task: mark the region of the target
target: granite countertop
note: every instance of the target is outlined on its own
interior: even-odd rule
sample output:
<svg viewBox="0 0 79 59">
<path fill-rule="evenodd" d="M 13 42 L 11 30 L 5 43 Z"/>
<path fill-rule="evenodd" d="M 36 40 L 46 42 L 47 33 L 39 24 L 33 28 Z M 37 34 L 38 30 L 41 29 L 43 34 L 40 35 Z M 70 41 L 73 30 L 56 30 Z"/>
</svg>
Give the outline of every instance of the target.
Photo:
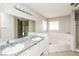
<svg viewBox="0 0 79 59">
<path fill-rule="evenodd" d="M 24 44 L 24 48 L 18 52 L 10 55 L 4 55 L 4 54 L 1 54 L 1 56 L 17 56 L 26 50 L 34 46 L 35 45 L 42 41 L 41 41 L 44 40 L 44 37 L 41 37 L 43 39 L 39 41 L 34 41 L 32 40 L 33 37 L 27 38 L 21 41 L 22 41 L 15 44 L 19 44 L 19 43 Z M 35 36 L 34 36 L 35 37 Z M 37 36 L 36 37 L 37 37 Z M 39 36 L 40 37 L 40 36 Z"/>
</svg>

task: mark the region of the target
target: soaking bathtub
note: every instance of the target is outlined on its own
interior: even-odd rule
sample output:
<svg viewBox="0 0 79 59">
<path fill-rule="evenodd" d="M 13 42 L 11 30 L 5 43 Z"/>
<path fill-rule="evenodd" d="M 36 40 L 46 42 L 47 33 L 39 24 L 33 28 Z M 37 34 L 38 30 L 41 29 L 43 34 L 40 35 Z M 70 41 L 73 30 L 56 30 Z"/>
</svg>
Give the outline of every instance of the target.
<svg viewBox="0 0 79 59">
<path fill-rule="evenodd" d="M 71 50 L 71 42 L 73 38 L 72 35 L 58 32 L 50 32 L 48 33 L 49 45 L 49 52 L 56 52 L 54 51 L 58 52 L 56 51 L 62 51 Z"/>
</svg>

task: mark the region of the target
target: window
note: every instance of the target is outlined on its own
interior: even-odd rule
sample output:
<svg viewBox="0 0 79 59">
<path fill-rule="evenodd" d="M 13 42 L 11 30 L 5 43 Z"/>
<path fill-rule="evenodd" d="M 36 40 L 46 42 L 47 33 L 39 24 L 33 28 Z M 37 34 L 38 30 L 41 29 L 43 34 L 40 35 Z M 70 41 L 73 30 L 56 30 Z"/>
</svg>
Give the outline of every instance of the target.
<svg viewBox="0 0 79 59">
<path fill-rule="evenodd" d="M 47 31 L 47 22 L 48 21 L 44 20 L 42 22 L 42 29 L 43 31 Z"/>
<path fill-rule="evenodd" d="M 59 21 L 50 21 L 49 24 L 49 30 L 59 30 Z"/>
</svg>

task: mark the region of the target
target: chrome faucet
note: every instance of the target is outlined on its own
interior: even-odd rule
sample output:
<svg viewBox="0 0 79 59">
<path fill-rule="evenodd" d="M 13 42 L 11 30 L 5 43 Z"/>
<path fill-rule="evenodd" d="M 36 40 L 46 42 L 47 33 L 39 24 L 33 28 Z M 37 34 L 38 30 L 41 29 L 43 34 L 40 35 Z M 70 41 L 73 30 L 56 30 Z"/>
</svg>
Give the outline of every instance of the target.
<svg viewBox="0 0 79 59">
<path fill-rule="evenodd" d="M 9 41 L 10 40 L 7 40 L 7 44 L 10 44 Z"/>
<path fill-rule="evenodd" d="M 11 48 L 13 44 L 14 43 L 10 43 L 8 39 L 7 42 L 7 43 Z"/>
</svg>

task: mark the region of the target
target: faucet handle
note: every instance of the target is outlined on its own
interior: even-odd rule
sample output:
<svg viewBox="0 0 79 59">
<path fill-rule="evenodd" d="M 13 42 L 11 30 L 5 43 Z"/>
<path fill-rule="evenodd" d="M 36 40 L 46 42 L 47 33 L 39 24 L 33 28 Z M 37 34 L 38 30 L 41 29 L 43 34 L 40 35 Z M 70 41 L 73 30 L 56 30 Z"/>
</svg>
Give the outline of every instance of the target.
<svg viewBox="0 0 79 59">
<path fill-rule="evenodd" d="M 9 40 L 7 40 L 7 44 L 9 44 Z"/>
</svg>

